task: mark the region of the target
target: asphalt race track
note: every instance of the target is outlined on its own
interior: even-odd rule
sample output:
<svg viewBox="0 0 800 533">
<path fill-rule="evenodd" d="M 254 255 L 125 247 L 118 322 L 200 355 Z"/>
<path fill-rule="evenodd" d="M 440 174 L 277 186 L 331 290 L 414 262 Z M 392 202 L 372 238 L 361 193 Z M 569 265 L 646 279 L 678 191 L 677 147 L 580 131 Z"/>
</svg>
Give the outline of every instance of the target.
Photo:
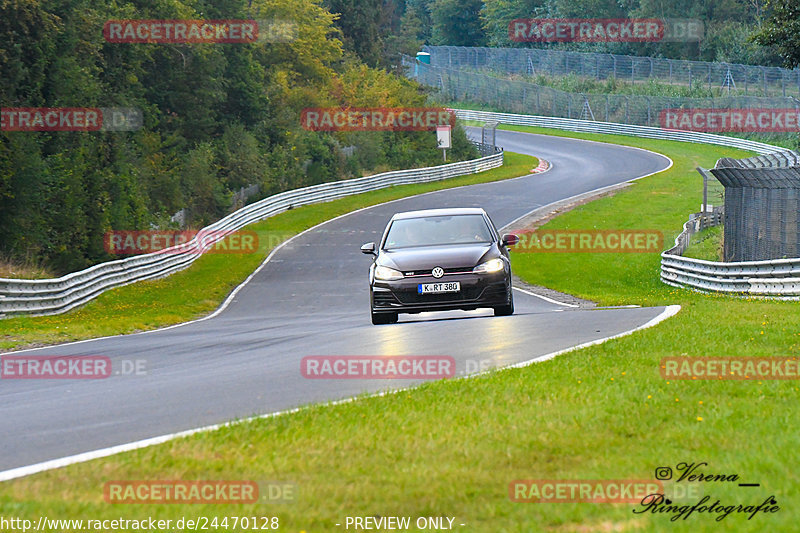
<svg viewBox="0 0 800 533">
<path fill-rule="evenodd" d="M 455 357 L 459 372 L 476 367 L 479 360 L 491 360 L 492 365 L 506 365 L 528 360 L 581 343 L 611 336 L 640 326 L 660 314 L 664 308 L 576 310 L 515 290 L 515 316 L 494 318 L 490 310 L 401 316 L 399 324 L 374 326 L 369 323 L 367 275 L 370 258 L 358 252 L 362 243 L 377 240 L 393 212 L 437 207 L 478 206 L 485 208 L 499 228 L 536 208 L 570 196 L 659 171 L 671 163 L 664 156 L 625 147 L 553 137 L 497 131 L 497 142 L 507 150 L 541 156 L 555 165 L 549 172 L 517 179 L 435 192 L 384 204 L 335 219 L 290 241 L 240 290 L 227 308 L 213 318 L 155 332 L 103 339 L 17 353 L 41 355 L 102 355 L 111 357 L 115 370 L 125 361 L 142 360 L 147 374 L 83 380 L 1 380 L 0 385 L 0 432 L 2 436 L 0 471 L 184 430 L 318 402 L 349 397 L 357 393 L 411 385 L 413 380 L 307 380 L 300 374 L 300 359 L 310 355 L 445 355 Z"/>
</svg>

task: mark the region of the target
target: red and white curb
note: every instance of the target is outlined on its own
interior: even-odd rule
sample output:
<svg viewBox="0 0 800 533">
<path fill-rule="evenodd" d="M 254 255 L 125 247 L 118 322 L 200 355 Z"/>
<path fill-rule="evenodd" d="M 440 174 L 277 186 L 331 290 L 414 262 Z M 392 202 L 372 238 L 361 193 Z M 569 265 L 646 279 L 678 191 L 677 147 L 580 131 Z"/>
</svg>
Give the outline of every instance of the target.
<svg viewBox="0 0 800 533">
<path fill-rule="evenodd" d="M 532 174 L 535 174 L 544 172 L 550 169 L 551 167 L 550 163 L 544 159 L 540 159 L 539 164 L 536 168 L 531 171 Z"/>
</svg>

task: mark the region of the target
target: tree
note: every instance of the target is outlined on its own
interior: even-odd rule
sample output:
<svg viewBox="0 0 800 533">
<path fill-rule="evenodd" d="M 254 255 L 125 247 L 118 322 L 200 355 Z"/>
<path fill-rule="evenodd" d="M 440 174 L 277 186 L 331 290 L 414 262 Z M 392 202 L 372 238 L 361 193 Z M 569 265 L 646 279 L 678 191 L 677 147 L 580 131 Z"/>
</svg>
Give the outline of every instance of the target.
<svg viewBox="0 0 800 533">
<path fill-rule="evenodd" d="M 263 195 L 356 174 L 439 163 L 434 136 L 429 132 L 364 133 L 367 143 L 343 134 L 305 131 L 298 119 L 302 108 L 318 106 L 424 106 L 426 97 L 413 82 L 367 66 L 353 54 L 345 56 L 334 16 L 317 0 L 111 0 L 0 0 L 0 107 L 132 107 L 141 110 L 145 125 L 135 132 L 0 132 L 0 253 L 10 259 L 42 263 L 61 275 L 110 258 L 102 243 L 107 231 L 168 228 L 175 213 L 188 208 L 190 224 L 201 227 L 230 211 L 232 191 L 258 183 Z M 129 45 L 106 42 L 99 30 L 109 19 L 219 19 L 242 18 L 290 23 L 289 39 L 242 44 L 167 44 Z M 330 0 L 339 4 L 353 43 L 371 63 L 382 61 L 384 36 L 397 33 L 396 50 L 410 52 L 419 45 L 414 8 L 404 15 L 405 0 Z M 470 148 L 455 148 L 448 153 L 462 158 L 471 157 Z M 417 8 L 430 0 L 408 0 Z"/>
<path fill-rule="evenodd" d="M 331 13 L 340 15 L 334 24 L 342 30 L 344 46 L 354 52 L 362 60 L 369 65 L 375 66 L 381 63 L 381 55 L 383 44 L 380 29 L 382 10 L 382 0 L 325 0 L 324 5 Z"/>
<path fill-rule="evenodd" d="M 485 42 L 485 37 L 480 19 L 480 12 L 483 4 L 482 0 L 436 0 L 431 9 L 432 33 L 431 40 L 433 44 L 457 46 L 483 46 Z"/>
<path fill-rule="evenodd" d="M 508 27 L 512 20 L 523 18 L 534 18 L 546 16 L 545 0 L 486 0 L 481 11 L 481 17 L 486 36 L 488 46 L 520 46 L 509 38 Z"/>
<path fill-rule="evenodd" d="M 400 30 L 396 35 L 390 35 L 386 40 L 386 45 L 385 56 L 390 61 L 395 58 L 398 54 L 413 55 L 419 51 L 425 40 L 421 37 L 422 20 L 417 8 L 412 5 L 408 5 L 404 14 L 401 19 Z"/>
<path fill-rule="evenodd" d="M 767 8 L 770 13 L 760 30 L 751 37 L 757 43 L 764 46 L 772 46 L 776 48 L 779 55 L 782 59 L 785 67 L 792 68 L 800 65 L 800 0 L 774 0 L 767 3 Z"/>
</svg>

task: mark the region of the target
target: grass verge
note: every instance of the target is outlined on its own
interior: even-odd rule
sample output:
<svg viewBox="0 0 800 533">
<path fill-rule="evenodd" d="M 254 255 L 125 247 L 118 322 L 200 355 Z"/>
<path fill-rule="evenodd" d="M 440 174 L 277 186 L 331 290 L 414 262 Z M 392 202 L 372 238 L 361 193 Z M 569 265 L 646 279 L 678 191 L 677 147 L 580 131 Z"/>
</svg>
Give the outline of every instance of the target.
<svg viewBox="0 0 800 533">
<path fill-rule="evenodd" d="M 717 226 L 702 230 L 691 237 L 689 245 L 683 256 L 687 257 L 711 261 L 723 261 L 723 226 Z"/>
<path fill-rule="evenodd" d="M 504 167 L 480 173 L 436 182 L 391 187 L 377 191 L 352 196 L 329 202 L 300 207 L 246 227 L 258 234 L 258 250 L 254 253 L 241 254 L 209 253 L 197 260 L 189 269 L 160 280 L 146 281 L 108 291 L 88 304 L 66 314 L 42 317 L 16 317 L 0 320 L 0 351 L 154 329 L 202 317 L 216 309 L 230 292 L 255 270 L 273 248 L 290 237 L 324 221 L 360 208 L 407 196 L 448 188 L 511 178 L 527 174 L 539 164 L 535 157 L 507 152 Z"/>
<path fill-rule="evenodd" d="M 0 278 L 21 279 L 45 279 L 52 278 L 53 274 L 44 266 L 31 262 L 22 262 L 0 257 Z"/>
<path fill-rule="evenodd" d="M 614 143 L 651 150 L 669 156 L 673 161 L 673 166 L 665 172 L 635 182 L 625 191 L 601 200 L 582 205 L 548 222 L 542 229 L 585 230 L 589 229 L 628 230 L 636 229 L 655 230 L 662 234 L 665 249 L 671 246 L 691 213 L 698 211 L 702 200 L 702 179 L 695 169 L 698 165 L 709 169 L 721 157 L 741 158 L 752 155 L 745 151 L 709 145 L 658 140 L 616 135 L 587 134 L 534 127 L 500 126 L 503 129 Z M 639 253 L 625 254 L 603 253 L 518 253 L 513 255 L 513 266 L 516 274 L 528 282 L 549 287 L 608 305 L 663 305 L 675 302 L 673 296 L 659 280 L 660 255 Z"/>
<path fill-rule="evenodd" d="M 609 531 L 794 531 L 800 514 L 800 482 L 790 462 L 799 446 L 796 381 L 666 381 L 659 376 L 660 359 L 666 356 L 796 356 L 800 347 L 800 318 L 793 303 L 741 300 L 674 289 L 658 282 L 657 257 L 601 254 L 514 254 L 515 269 L 528 281 L 608 303 L 682 304 L 682 311 L 663 325 L 525 368 L 495 372 L 474 379 L 433 382 L 411 391 L 334 406 L 316 406 L 292 415 L 244 423 L 149 448 L 22 479 L 0 485 L 0 505 L 7 516 L 77 518 L 237 516 L 280 516 L 280 531 L 343 531 L 346 516 L 455 516 L 455 529 L 468 532 Z M 629 504 L 561 503 L 512 503 L 507 495 L 510 481 L 517 479 L 653 479 L 656 467 L 703 462 L 700 472 L 740 476 L 737 482 L 681 482 L 701 494 L 674 503 L 693 504 L 704 494 L 726 506 L 755 505 L 774 495 L 780 511 L 747 519 L 747 514 L 695 513 L 687 519 L 670 520 L 671 514 L 635 514 L 642 508 Z M 676 162 L 672 170 L 640 181 L 617 195 L 588 204 L 556 218 L 545 227 L 647 227 L 676 233 L 696 202 L 699 186 L 693 168 L 733 152 L 700 146 L 614 137 L 613 141 L 639 143 L 669 156 Z M 103 483 L 123 479 L 272 479 L 297 483 L 298 495 L 294 504 L 266 506 L 110 505 L 103 500 Z M 760 483 L 760 487 L 742 489 L 737 483 Z"/>
</svg>

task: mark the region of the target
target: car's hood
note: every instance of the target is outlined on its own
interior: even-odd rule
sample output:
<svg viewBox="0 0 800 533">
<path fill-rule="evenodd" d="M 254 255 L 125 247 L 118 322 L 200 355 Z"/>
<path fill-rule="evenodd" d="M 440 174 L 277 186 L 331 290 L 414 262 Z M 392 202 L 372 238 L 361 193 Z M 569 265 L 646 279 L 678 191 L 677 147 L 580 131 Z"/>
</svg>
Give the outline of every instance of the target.
<svg viewBox="0 0 800 533">
<path fill-rule="evenodd" d="M 494 246 L 489 244 L 467 245 L 453 245 L 406 248 L 381 252 L 379 260 L 380 264 L 405 272 L 421 270 L 429 270 L 437 266 L 447 269 L 452 268 L 471 268 L 477 265 L 488 252 L 495 248 L 495 253 L 490 255 L 486 260 L 499 255 Z"/>
</svg>

